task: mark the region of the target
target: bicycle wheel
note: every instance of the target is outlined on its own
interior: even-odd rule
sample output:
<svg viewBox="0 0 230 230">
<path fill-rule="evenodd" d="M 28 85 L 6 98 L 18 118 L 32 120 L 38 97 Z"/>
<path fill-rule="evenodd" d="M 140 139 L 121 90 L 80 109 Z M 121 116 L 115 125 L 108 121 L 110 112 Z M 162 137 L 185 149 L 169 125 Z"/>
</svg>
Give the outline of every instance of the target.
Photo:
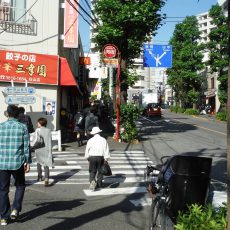
<svg viewBox="0 0 230 230">
<path fill-rule="evenodd" d="M 165 219 L 165 213 L 163 203 L 161 201 L 160 197 L 156 197 L 156 198 L 152 200 L 152 202 L 150 210 L 149 226 L 149 230 L 166 230 Z"/>
</svg>

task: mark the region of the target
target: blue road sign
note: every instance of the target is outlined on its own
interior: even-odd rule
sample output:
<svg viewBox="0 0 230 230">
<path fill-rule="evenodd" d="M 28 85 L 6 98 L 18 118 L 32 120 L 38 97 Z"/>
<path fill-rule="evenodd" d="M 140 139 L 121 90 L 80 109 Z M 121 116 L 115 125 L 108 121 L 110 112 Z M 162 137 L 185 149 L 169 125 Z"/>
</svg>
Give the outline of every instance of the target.
<svg viewBox="0 0 230 230">
<path fill-rule="evenodd" d="M 158 45 L 148 44 L 144 44 L 144 58 L 143 63 L 144 67 L 152 67 L 167 68 L 171 68 L 172 66 L 172 46 L 170 45 Z"/>
<path fill-rule="evenodd" d="M 11 95 L 13 96 L 7 96 L 5 99 L 5 103 L 8 104 L 32 104 L 36 102 L 36 100 L 35 96 L 15 96 Z"/>
<path fill-rule="evenodd" d="M 31 95 L 35 93 L 36 89 L 33 87 L 7 87 L 4 89 L 4 93 L 6 93 L 8 95 Z"/>
</svg>

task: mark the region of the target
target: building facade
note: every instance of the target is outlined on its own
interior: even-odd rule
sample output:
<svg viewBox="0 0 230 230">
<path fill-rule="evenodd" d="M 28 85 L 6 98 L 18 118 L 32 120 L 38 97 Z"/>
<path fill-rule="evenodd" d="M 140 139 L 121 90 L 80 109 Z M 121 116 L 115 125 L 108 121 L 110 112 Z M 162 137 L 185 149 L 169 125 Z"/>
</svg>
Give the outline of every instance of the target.
<svg viewBox="0 0 230 230">
<path fill-rule="evenodd" d="M 5 90 L 9 87 L 21 88 L 28 87 L 32 87 L 36 90 L 32 94 L 35 99 L 28 103 L 17 98 L 18 105 L 25 107 L 27 113 L 31 116 L 34 126 L 36 126 L 36 120 L 40 117 L 46 117 L 48 121 L 48 127 L 52 130 L 56 130 L 66 125 L 68 121 L 72 119 L 77 110 L 83 107 L 83 103 L 85 95 L 85 88 L 86 76 L 85 72 L 79 72 L 79 58 L 84 56 L 83 50 L 78 32 L 77 19 L 78 15 L 72 7 L 68 5 L 69 12 L 66 13 L 67 6 L 65 0 L 39 0 L 35 1 L 31 0 L 12 0 L 5 4 L 4 1 L 0 1 L 0 48 L 1 60 L 0 71 L 1 75 L 0 80 L 0 89 L 3 93 L 0 94 L 0 102 L 4 111 L 9 103 L 12 103 L 11 99 L 19 96 L 16 91 L 16 95 L 8 95 Z M 46 107 L 52 105 L 52 113 L 46 114 Z M 7 72 L 5 68 L 8 63 L 14 66 Z M 0 122 L 6 119 L 4 116 L 0 116 Z M 69 24 L 71 20 L 75 20 L 71 27 Z M 71 46 L 71 41 L 78 41 Z M 23 96 L 28 98 L 28 94 Z"/>
</svg>

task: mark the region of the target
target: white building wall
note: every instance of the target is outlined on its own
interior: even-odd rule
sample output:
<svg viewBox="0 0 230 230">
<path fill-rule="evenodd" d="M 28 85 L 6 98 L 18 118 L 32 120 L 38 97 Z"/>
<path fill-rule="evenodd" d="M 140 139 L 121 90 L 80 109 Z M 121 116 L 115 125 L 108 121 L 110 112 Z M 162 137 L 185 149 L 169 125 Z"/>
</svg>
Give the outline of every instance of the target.
<svg viewBox="0 0 230 230">
<path fill-rule="evenodd" d="M 58 45 L 59 9 L 59 0 L 54 0 L 50 1 L 46 0 L 40 0 L 31 8 L 30 12 L 37 21 L 38 22 L 37 26 L 38 30 L 37 32 L 37 36 L 26 35 L 13 33 L 3 32 L 0 37 L 0 49 L 15 51 L 36 53 L 54 55 L 58 55 Z M 44 85 L 38 85 L 28 84 L 28 86 L 36 87 L 36 103 L 27 106 L 23 105 L 18 106 L 24 106 L 31 117 L 35 128 L 36 126 L 36 120 L 40 117 L 46 117 L 48 121 L 48 126 L 53 130 L 57 129 L 57 121 L 59 118 L 59 109 L 60 105 L 57 104 L 59 100 L 58 91 L 58 86 Z M 46 98 L 46 101 L 54 101 L 56 102 L 56 110 L 54 116 L 45 116 L 43 110 L 44 98 Z M 0 82 L 0 94 L 1 114 L 6 110 L 7 106 L 5 102 L 5 98 L 2 92 L 6 86 L 11 86 L 11 82 Z M 34 3 L 34 0 L 28 0 L 26 5 L 27 9 Z M 0 117 L 0 122 L 7 120 L 2 114 Z M 26 85 L 17 83 L 13 85 L 22 87 Z"/>
</svg>

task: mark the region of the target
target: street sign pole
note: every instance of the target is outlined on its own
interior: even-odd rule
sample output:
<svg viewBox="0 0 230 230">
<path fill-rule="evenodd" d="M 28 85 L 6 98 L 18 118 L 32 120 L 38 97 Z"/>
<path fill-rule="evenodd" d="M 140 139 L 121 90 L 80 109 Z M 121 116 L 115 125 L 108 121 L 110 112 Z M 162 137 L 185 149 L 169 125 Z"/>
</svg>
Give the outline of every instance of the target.
<svg viewBox="0 0 230 230">
<path fill-rule="evenodd" d="M 118 142 L 120 139 L 120 52 L 117 46 L 116 46 L 112 44 L 108 44 L 103 47 L 103 52 L 102 50 L 103 56 L 104 58 L 102 59 L 106 61 L 105 64 L 110 64 L 114 63 L 117 67 L 116 87 L 116 134 L 115 138 Z M 110 60 L 111 60 L 111 62 L 107 61 Z M 118 58 L 115 58 L 116 57 Z"/>
</svg>

